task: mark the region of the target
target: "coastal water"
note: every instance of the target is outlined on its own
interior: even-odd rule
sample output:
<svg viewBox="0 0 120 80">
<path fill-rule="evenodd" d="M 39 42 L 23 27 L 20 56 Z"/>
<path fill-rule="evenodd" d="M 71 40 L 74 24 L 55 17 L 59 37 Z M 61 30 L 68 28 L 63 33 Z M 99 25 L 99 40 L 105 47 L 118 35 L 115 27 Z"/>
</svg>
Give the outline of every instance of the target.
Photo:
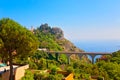
<svg viewBox="0 0 120 80">
<path fill-rule="evenodd" d="M 87 52 L 114 52 L 120 50 L 120 41 L 73 41 L 73 42 L 78 48 L 82 49 Z"/>
<path fill-rule="evenodd" d="M 86 52 L 114 52 L 120 50 L 120 41 L 115 41 L 117 40 L 113 41 L 73 41 L 74 44 L 79 48 L 85 51 Z M 100 56 L 100 55 L 96 57 L 97 58 L 101 57 Z M 91 59 L 90 56 L 89 58 Z"/>
</svg>

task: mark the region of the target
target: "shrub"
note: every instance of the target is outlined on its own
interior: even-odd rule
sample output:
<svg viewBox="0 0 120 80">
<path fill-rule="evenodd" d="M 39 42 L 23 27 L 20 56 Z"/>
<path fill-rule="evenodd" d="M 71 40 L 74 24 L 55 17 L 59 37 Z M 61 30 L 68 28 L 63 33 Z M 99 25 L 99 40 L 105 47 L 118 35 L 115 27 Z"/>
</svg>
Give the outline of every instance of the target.
<svg viewBox="0 0 120 80">
<path fill-rule="evenodd" d="M 46 78 L 48 75 L 49 74 L 43 73 L 35 73 L 34 76 L 34 80 L 46 80 Z"/>
<path fill-rule="evenodd" d="M 62 74 L 58 74 L 54 75 L 50 74 L 47 78 L 46 80 L 62 80 L 63 79 L 63 75 Z"/>
<path fill-rule="evenodd" d="M 50 74 L 54 74 L 53 75 L 57 74 L 57 68 L 53 67 L 55 68 L 52 68 Z"/>
<path fill-rule="evenodd" d="M 70 67 L 67 67 L 66 71 L 69 73 L 75 72 L 74 71 L 73 67 L 69 66 Z"/>
<path fill-rule="evenodd" d="M 32 72 L 28 70 L 25 71 L 25 75 L 24 78 L 23 76 L 21 80 L 34 80 L 34 76 Z"/>
<path fill-rule="evenodd" d="M 29 61 L 29 65 L 30 69 L 38 69 L 38 66 L 36 65 L 37 64 L 31 61 Z"/>
</svg>

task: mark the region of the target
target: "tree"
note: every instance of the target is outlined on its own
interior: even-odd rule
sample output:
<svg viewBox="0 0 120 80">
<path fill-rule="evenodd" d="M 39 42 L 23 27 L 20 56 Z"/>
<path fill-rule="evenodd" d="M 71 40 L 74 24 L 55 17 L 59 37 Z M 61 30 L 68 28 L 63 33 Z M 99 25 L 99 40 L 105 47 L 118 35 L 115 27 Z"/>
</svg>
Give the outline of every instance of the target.
<svg viewBox="0 0 120 80">
<path fill-rule="evenodd" d="M 116 63 L 120 64 L 120 49 L 119 51 L 112 53 L 112 57 L 110 61 L 113 62 L 118 62 Z"/>
<path fill-rule="evenodd" d="M 38 47 L 38 43 L 37 38 L 33 35 L 34 34 L 22 26 L 18 23 L 11 19 L 7 18 L 4 18 L 0 20 L 0 49 L 1 47 L 0 51 L 1 55 L 8 59 L 8 60 L 10 64 L 10 75 L 9 80 L 13 80 L 12 77 L 13 79 L 12 75 L 13 77 L 13 65 L 12 61 L 15 55 L 16 56 L 24 56 L 22 55 L 26 56 L 34 52 Z"/>
</svg>

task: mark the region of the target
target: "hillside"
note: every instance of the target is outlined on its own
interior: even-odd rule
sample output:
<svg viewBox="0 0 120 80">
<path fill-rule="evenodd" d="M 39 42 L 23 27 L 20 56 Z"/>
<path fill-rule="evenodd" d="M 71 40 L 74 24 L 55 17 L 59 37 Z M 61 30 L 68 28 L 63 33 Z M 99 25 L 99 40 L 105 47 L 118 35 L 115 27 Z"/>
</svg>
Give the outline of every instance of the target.
<svg viewBox="0 0 120 80">
<path fill-rule="evenodd" d="M 39 44 L 39 48 L 46 48 L 47 50 L 54 51 L 83 51 L 78 48 L 72 43 L 64 37 L 64 35 L 63 31 L 59 28 L 56 27 L 52 28 L 46 24 L 41 25 L 41 26 L 34 30 L 35 29 L 32 30 L 34 34 L 34 35 L 28 30 L 24 28 L 17 23 L 9 19 L 2 19 L 4 20 L 0 20 L 0 31 L 1 29 L 0 36 L 0 53 L 1 51 L 0 57 L 0 61 L 2 65 L 1 68 L 1 75 L 7 73 L 8 75 L 5 77 L 7 78 L 9 77 L 9 72 L 13 72 L 13 70 L 11 68 L 15 63 L 15 66 L 20 65 L 20 70 L 21 69 L 21 65 L 25 64 L 29 64 L 29 69 L 25 71 L 25 76 L 20 80 L 61 80 L 65 79 L 66 75 L 59 73 L 61 74 L 57 73 L 60 71 L 64 72 L 68 74 L 72 74 L 72 78 L 74 78 L 74 80 L 120 80 L 120 50 L 109 55 L 103 55 L 100 59 L 99 57 L 93 65 L 86 56 L 81 59 L 78 58 L 78 56 L 72 55 L 73 56 L 69 58 L 64 54 L 62 54 L 58 55 L 58 53 L 54 54 L 51 54 L 44 51 L 36 50 L 37 48 L 38 50 L 38 44 Z M 14 76 L 12 74 L 11 78 L 14 78 L 16 73 L 15 73 Z M 7 67 L 11 66 L 10 69 L 10 70 L 6 68 Z M 19 72 L 16 74 L 21 74 L 21 72 Z M 18 68 L 14 68 L 17 70 L 19 70 Z M 34 46 L 35 44 L 36 46 L 36 47 Z M 4 68 L 3 66 L 4 63 Z M 4 80 L 6 79 L 1 79 Z M 12 80 L 14 79 L 9 79 Z M 35 49 L 35 53 L 34 51 Z"/>
<path fill-rule="evenodd" d="M 40 41 L 39 48 L 46 48 L 47 50 L 54 51 L 74 51 L 79 52 L 84 50 L 81 50 L 78 48 L 71 42 L 64 37 L 64 33 L 60 28 L 56 27 L 52 27 L 47 24 L 42 24 L 41 26 L 34 30 L 34 34 L 38 37 L 39 41 Z"/>
</svg>

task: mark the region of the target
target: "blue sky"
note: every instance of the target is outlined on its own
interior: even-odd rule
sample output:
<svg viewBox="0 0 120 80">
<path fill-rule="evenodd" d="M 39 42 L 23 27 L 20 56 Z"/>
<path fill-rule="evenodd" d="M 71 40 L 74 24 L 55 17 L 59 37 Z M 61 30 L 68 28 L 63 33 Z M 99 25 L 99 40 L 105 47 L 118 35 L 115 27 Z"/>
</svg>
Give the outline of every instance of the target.
<svg viewBox="0 0 120 80">
<path fill-rule="evenodd" d="M 12 19 L 13 19 L 21 24 L 26 27 L 29 28 L 32 26 L 37 27 L 41 25 L 43 23 L 48 23 L 50 26 L 55 27 L 60 27 L 64 32 L 66 38 L 73 41 L 84 41 L 90 40 L 94 41 L 115 40 L 120 40 L 120 0 L 0 0 L 0 19 L 4 17 L 8 17 Z"/>
</svg>

